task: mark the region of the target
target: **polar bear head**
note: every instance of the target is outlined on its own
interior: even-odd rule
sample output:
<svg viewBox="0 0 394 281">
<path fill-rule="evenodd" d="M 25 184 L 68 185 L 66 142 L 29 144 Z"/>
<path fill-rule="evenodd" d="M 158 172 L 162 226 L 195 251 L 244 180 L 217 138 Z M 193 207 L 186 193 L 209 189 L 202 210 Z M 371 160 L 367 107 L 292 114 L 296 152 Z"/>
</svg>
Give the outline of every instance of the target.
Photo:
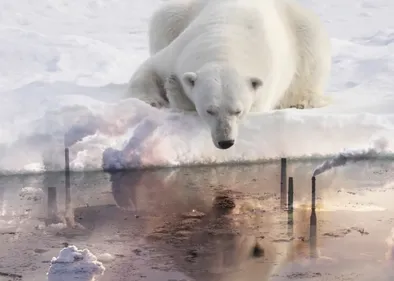
<svg viewBox="0 0 394 281">
<path fill-rule="evenodd" d="M 210 64 L 203 67 L 196 72 L 185 72 L 182 77 L 183 87 L 187 96 L 192 100 L 199 115 L 206 122 L 210 128 L 212 139 L 215 146 L 220 149 L 227 149 L 233 146 L 236 140 L 238 133 L 238 126 L 245 116 L 250 110 L 255 99 L 257 90 L 263 85 L 262 80 L 256 77 L 249 77 L 241 75 L 234 67 L 227 65 Z"/>
</svg>

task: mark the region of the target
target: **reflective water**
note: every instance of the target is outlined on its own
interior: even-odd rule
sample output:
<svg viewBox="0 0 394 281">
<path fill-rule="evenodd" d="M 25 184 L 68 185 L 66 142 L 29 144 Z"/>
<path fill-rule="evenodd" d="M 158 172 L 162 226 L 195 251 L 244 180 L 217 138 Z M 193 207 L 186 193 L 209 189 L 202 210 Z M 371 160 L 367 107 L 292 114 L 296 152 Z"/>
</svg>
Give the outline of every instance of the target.
<svg viewBox="0 0 394 281">
<path fill-rule="evenodd" d="M 392 262 L 391 231 L 394 219 L 394 207 L 393 162 L 376 162 L 370 163 L 357 163 L 324 173 L 316 178 L 316 206 L 312 209 L 311 175 L 318 162 L 288 162 L 287 176 L 294 179 L 294 198 L 293 211 L 287 207 L 288 189 L 280 191 L 280 163 L 238 166 L 202 167 L 109 173 L 71 173 L 70 188 L 66 188 L 64 173 L 4 177 L 0 178 L 0 280 L 46 280 L 51 258 L 56 257 L 64 246 L 75 245 L 80 249 L 87 248 L 102 261 L 106 269 L 104 274 L 96 280 L 147 280 L 151 281 L 174 280 L 222 281 L 249 280 L 393 280 L 394 266 Z M 111 258 L 103 258 L 105 253 L 111 254 Z"/>
</svg>

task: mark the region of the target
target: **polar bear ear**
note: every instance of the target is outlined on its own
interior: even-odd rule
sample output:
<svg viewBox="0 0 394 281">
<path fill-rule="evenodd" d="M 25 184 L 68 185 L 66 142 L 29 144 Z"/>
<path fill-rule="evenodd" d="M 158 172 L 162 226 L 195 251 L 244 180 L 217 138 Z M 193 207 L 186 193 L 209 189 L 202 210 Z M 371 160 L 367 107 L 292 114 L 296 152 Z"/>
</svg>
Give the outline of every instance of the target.
<svg viewBox="0 0 394 281">
<path fill-rule="evenodd" d="M 183 81 L 189 86 L 192 87 L 194 86 L 197 79 L 197 74 L 193 72 L 186 72 L 185 74 L 184 72 L 182 79 L 183 77 Z"/>
<path fill-rule="evenodd" d="M 250 84 L 252 88 L 252 89 L 256 90 L 262 86 L 263 85 L 263 81 L 260 79 L 255 77 L 251 77 L 253 78 L 250 78 Z"/>
</svg>

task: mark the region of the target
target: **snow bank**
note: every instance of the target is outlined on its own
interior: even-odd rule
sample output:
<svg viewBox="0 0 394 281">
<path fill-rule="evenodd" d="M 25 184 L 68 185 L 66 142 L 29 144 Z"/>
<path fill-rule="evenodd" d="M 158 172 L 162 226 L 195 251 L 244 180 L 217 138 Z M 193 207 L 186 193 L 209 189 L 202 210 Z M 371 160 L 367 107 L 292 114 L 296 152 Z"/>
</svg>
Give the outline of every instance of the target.
<svg viewBox="0 0 394 281">
<path fill-rule="evenodd" d="M 364 149 L 374 137 L 383 137 L 390 141 L 394 136 L 394 81 L 394 20 L 390 13 L 394 6 L 393 2 L 387 2 L 382 10 L 371 6 L 359 7 L 363 15 L 354 14 L 355 1 L 344 4 L 342 0 L 333 0 L 328 4 L 307 0 L 302 2 L 311 7 L 323 18 L 332 38 L 333 62 L 331 80 L 326 94 L 332 98 L 331 106 L 310 110 L 291 109 L 250 116 L 240 130 L 240 136 L 235 146 L 227 151 L 218 150 L 213 145 L 207 128 L 196 115 L 154 109 L 134 99 L 120 101 L 132 73 L 147 56 L 147 20 L 161 0 L 150 0 L 146 2 L 122 0 L 113 1 L 83 0 L 71 4 L 64 1 L 39 2 L 6 0 L 0 3 L 0 58 L 2 62 L 0 69 L 0 174 L 38 172 L 49 170 L 62 170 L 64 166 L 64 145 L 70 146 L 71 169 L 77 170 L 118 169 L 141 167 L 264 161 L 285 156 L 291 158 L 329 157 L 349 148 Z M 394 144 L 388 142 L 383 157 L 393 157 Z"/>
<path fill-rule="evenodd" d="M 216 149 L 212 143 L 208 129 L 197 115 L 156 109 L 132 98 L 116 104 L 97 103 L 86 106 L 73 106 L 46 113 L 43 118 L 39 120 L 21 135 L 18 140 L 0 151 L 0 171 L 7 172 L 37 172 L 45 170 L 61 170 L 64 166 L 64 145 L 70 146 L 70 168 L 75 170 L 119 169 L 142 167 L 169 166 L 261 161 L 279 158 L 283 156 L 290 158 L 326 157 L 337 153 L 347 147 L 364 147 L 370 142 L 371 136 L 379 135 L 389 139 L 393 139 L 394 114 L 376 115 L 366 113 L 354 114 L 345 114 L 323 113 L 318 110 L 303 111 L 291 109 L 264 114 L 251 115 L 240 129 L 240 135 L 234 148 L 224 151 Z M 392 143 L 387 143 L 386 154 L 390 156 L 394 148 Z"/>
</svg>

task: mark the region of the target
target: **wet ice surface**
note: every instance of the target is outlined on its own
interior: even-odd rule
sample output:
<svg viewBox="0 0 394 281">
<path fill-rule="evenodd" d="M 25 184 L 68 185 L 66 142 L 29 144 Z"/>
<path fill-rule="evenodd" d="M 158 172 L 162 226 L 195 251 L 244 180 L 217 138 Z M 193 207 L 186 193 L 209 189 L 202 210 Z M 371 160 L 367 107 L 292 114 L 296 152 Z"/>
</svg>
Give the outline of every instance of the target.
<svg viewBox="0 0 394 281">
<path fill-rule="evenodd" d="M 200 281 L 221 280 L 270 280 L 274 281 L 299 280 L 390 280 L 394 277 L 392 228 L 394 219 L 394 208 L 392 201 L 394 194 L 392 163 L 380 161 L 352 163 L 317 175 L 315 222 L 311 209 L 311 175 L 320 162 L 289 162 L 287 175 L 294 177 L 294 201 L 293 224 L 289 223 L 289 213 L 281 207 L 281 198 L 287 198 L 280 191 L 280 168 L 278 163 L 254 165 L 123 172 L 110 175 L 105 173 L 71 173 L 71 189 L 64 188 L 64 175 L 60 173 L 30 176 L 9 176 L 0 178 L 0 275 L 0 280 L 73 280 L 72 276 L 85 280 L 111 281 L 116 280 L 196 280 Z M 47 279 L 52 259 L 58 257 L 61 250 L 73 246 L 80 250 L 89 249 L 88 259 L 74 261 L 91 263 L 82 270 L 71 270 L 80 268 L 78 264 L 71 264 L 68 279 Z"/>
</svg>

